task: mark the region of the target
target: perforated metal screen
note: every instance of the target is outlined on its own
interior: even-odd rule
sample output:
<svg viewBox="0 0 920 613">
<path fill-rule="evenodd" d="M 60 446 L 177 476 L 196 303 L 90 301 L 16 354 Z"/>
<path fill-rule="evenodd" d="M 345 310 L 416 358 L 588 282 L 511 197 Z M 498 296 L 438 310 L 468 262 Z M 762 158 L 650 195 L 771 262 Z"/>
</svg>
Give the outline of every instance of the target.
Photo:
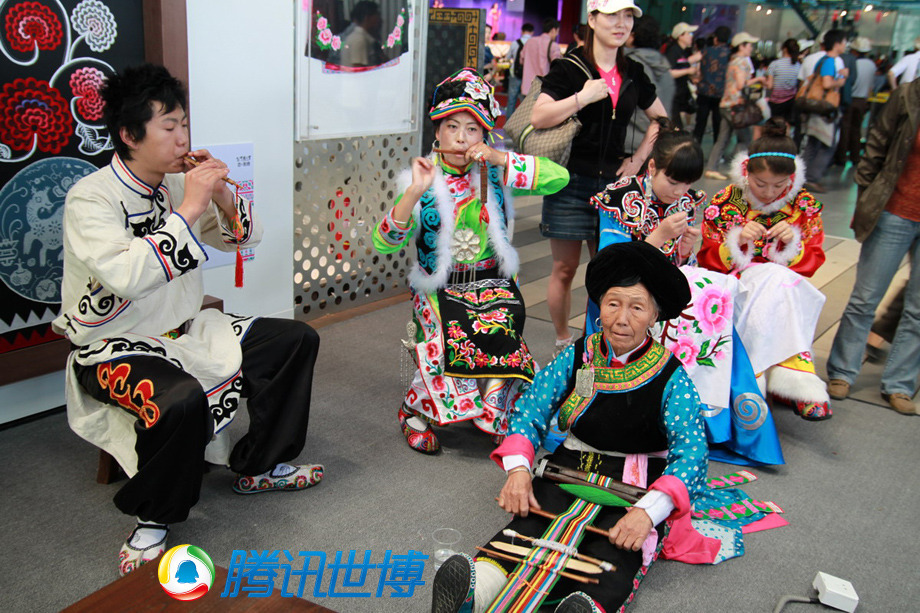
<svg viewBox="0 0 920 613">
<path fill-rule="evenodd" d="M 371 239 L 374 226 L 392 206 L 397 194 L 396 177 L 420 151 L 418 134 L 399 135 L 301 142 L 295 144 L 294 225 L 294 298 L 296 319 L 307 320 L 406 291 L 406 276 L 413 258 L 408 250 L 386 255 L 376 253 Z"/>
</svg>

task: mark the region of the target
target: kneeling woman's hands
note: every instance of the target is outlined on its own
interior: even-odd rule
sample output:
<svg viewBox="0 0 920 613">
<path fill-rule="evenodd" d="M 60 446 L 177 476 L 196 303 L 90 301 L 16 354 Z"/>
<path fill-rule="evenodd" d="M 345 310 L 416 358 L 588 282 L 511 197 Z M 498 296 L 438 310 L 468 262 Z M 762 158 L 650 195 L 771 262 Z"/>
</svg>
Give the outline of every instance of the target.
<svg viewBox="0 0 920 613">
<path fill-rule="evenodd" d="M 648 536 L 653 527 L 652 520 L 644 509 L 633 507 L 627 509 L 626 515 L 619 520 L 609 532 L 609 539 L 611 543 L 622 549 L 638 551 Z"/>
<path fill-rule="evenodd" d="M 527 516 L 530 508 L 541 509 L 533 493 L 531 477 L 528 471 L 522 470 L 510 473 L 498 497 L 498 504 L 504 510 L 523 517 Z"/>
</svg>

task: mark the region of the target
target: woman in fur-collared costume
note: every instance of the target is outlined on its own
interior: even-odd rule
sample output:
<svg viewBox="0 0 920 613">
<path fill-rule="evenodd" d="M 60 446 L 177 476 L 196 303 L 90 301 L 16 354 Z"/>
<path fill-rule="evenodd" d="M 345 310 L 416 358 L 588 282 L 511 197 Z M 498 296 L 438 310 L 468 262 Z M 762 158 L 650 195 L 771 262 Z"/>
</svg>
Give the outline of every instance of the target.
<svg viewBox="0 0 920 613">
<path fill-rule="evenodd" d="M 735 323 L 761 385 L 766 373 L 766 389 L 776 399 L 794 406 L 797 413 L 806 420 L 822 420 L 832 416 L 825 385 L 815 373 L 811 350 L 815 329 L 825 297 L 803 277 L 812 276 L 825 260 L 823 245 L 824 233 L 820 213 L 822 206 L 803 186 L 805 174 L 804 162 L 797 156 L 795 144 L 785 133 L 786 123 L 777 118 L 764 126 L 764 136 L 752 143 L 749 153 L 736 157 L 732 170 L 732 183 L 715 195 L 704 212 L 703 243 L 698 255 L 699 264 L 709 269 L 738 275 L 744 291 L 735 313 Z"/>
<path fill-rule="evenodd" d="M 436 453 L 441 446 L 429 423 L 440 425 L 468 420 L 500 440 L 507 431 L 507 415 L 520 393 L 532 381 L 536 366 L 523 339 L 524 303 L 516 283 L 519 261 L 511 240 L 513 224 L 512 194 L 547 194 L 556 192 L 568 183 L 568 171 L 547 159 L 494 150 L 484 141 L 500 112 L 491 87 L 474 70 L 466 68 L 443 80 L 435 91 L 429 115 L 436 125 L 435 151 L 428 158 L 414 158 L 410 169 L 400 177 L 400 193 L 393 207 L 374 229 L 374 245 L 382 254 L 404 250 L 414 236 L 418 262 L 408 277 L 413 296 L 414 335 L 409 341 L 417 369 L 397 416 L 411 448 L 424 453 Z M 482 185 L 487 185 L 487 198 L 481 198 Z M 479 173 L 488 173 L 484 182 Z"/>
</svg>

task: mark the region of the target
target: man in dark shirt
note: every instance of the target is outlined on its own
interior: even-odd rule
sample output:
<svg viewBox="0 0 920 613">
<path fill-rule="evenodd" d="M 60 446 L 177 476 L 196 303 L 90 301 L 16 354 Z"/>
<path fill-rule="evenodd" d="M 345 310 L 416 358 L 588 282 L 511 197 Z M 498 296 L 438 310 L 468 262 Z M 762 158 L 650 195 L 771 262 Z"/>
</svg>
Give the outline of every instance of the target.
<svg viewBox="0 0 920 613">
<path fill-rule="evenodd" d="M 725 78 L 731 50 L 727 43 L 731 37 L 731 30 L 726 26 L 719 26 L 714 33 L 715 45 L 704 50 L 701 61 L 701 79 L 697 92 L 697 114 L 694 135 L 698 141 L 702 141 L 709 114 L 713 119 L 713 136 L 714 142 L 718 140 L 720 119 L 719 110 L 719 105 L 725 85 Z"/>
<path fill-rule="evenodd" d="M 691 55 L 693 39 L 693 34 L 699 26 L 692 26 L 684 22 L 680 22 L 673 27 L 671 36 L 673 40 L 665 51 L 665 55 L 671 67 L 671 75 L 674 79 L 675 87 L 674 101 L 671 105 L 673 119 L 677 126 L 682 127 L 683 123 L 682 113 L 692 113 L 693 103 L 689 85 L 689 77 L 697 71 L 696 65 L 700 62 L 702 54 L 698 53 Z"/>
</svg>

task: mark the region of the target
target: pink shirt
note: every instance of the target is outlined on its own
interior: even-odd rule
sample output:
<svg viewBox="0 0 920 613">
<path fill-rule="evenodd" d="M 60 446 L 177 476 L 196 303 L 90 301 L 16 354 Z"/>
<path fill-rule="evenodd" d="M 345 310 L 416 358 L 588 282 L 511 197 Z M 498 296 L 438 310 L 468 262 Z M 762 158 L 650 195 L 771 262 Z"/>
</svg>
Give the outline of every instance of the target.
<svg viewBox="0 0 920 613">
<path fill-rule="evenodd" d="M 551 61 L 562 57 L 559 45 L 550 39 L 547 33 L 529 38 L 521 50 L 523 71 L 521 85 L 521 91 L 523 95 L 527 95 L 534 77 L 546 75 L 549 71 Z"/>
<path fill-rule="evenodd" d="M 622 82 L 616 65 L 607 73 L 599 67 L 597 67 L 598 71 L 607 84 L 614 110 L 616 107 Z"/>
</svg>

